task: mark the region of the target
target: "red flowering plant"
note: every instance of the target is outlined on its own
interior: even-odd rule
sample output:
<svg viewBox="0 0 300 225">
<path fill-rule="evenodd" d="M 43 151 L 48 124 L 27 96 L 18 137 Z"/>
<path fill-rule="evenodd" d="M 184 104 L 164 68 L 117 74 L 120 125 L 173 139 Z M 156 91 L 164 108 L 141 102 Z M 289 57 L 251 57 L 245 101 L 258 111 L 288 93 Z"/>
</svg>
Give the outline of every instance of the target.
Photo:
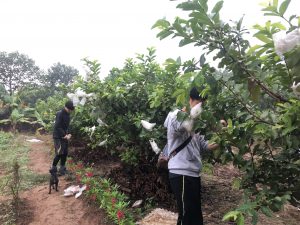
<svg viewBox="0 0 300 225">
<path fill-rule="evenodd" d="M 119 187 L 117 185 L 113 185 L 109 179 L 100 179 L 102 180 L 101 185 L 104 190 L 100 203 L 100 207 L 105 209 L 109 216 L 116 224 L 125 225 L 130 224 L 134 224 L 132 216 L 129 212 L 127 208 L 128 208 L 129 202 L 126 200 L 129 198 L 122 193 L 118 191 Z"/>
<path fill-rule="evenodd" d="M 92 168 L 84 168 L 83 164 L 80 162 L 76 164 L 72 159 L 68 159 L 68 167 L 71 173 L 75 175 L 76 180 L 78 183 L 86 185 L 86 191 L 84 192 L 88 200 L 97 204 L 106 211 L 108 215 L 116 224 L 121 225 L 135 225 L 133 217 L 128 210 L 129 203 L 127 200 L 127 196 L 118 191 L 119 187 L 117 185 L 113 185 L 110 180 L 94 176 Z"/>
</svg>

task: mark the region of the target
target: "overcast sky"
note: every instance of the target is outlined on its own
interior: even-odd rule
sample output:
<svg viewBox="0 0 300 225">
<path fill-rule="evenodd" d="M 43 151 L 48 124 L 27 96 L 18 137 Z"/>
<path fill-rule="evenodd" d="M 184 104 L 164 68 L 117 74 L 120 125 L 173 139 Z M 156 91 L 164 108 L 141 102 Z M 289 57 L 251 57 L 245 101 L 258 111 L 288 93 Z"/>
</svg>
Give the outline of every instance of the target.
<svg viewBox="0 0 300 225">
<path fill-rule="evenodd" d="M 152 25 L 159 19 L 165 17 L 169 19 L 182 15 L 182 11 L 175 8 L 179 1 L 159 0 L 0 0 L 0 51 L 10 52 L 15 51 L 26 54 L 33 59 L 40 68 L 45 69 L 58 62 L 73 66 L 83 72 L 82 58 L 87 57 L 91 59 L 96 59 L 102 64 L 101 75 L 105 76 L 112 67 L 119 67 L 123 66 L 125 59 L 131 57 L 135 57 L 136 53 L 146 53 L 146 48 L 152 46 L 157 49 L 157 58 L 160 63 L 169 57 L 176 58 L 181 55 L 184 60 L 197 55 L 199 50 L 191 46 L 182 48 L 178 48 L 178 40 L 165 39 L 161 41 L 156 38 L 157 30 L 151 30 Z M 237 20 L 245 13 L 245 24 L 250 25 L 262 22 L 259 3 L 263 0 L 225 0 L 221 18 Z M 292 0 L 290 9 L 296 14 L 300 15 L 300 0 Z M 209 0 L 209 2 L 217 2 L 214 0 Z"/>
</svg>

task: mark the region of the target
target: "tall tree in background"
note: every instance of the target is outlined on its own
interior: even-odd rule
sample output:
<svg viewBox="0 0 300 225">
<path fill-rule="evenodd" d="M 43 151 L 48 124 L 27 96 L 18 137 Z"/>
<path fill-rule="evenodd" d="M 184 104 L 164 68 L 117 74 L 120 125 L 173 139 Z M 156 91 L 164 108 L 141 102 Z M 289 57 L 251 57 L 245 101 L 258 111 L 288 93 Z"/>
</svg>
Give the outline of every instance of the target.
<svg viewBox="0 0 300 225">
<path fill-rule="evenodd" d="M 16 90 L 23 87 L 30 82 L 35 82 L 40 73 L 40 69 L 35 64 L 34 60 L 30 59 L 27 55 L 21 54 L 18 52 L 6 53 L 8 52 L 0 52 L 0 81 L 2 85 L 4 85 L 5 89 L 8 91 L 9 95 L 13 95 Z"/>
<path fill-rule="evenodd" d="M 62 64 L 58 62 L 58 63 L 55 64 L 48 69 L 48 73 L 45 77 L 45 80 L 46 86 L 53 87 L 53 88 L 58 86 L 61 84 L 63 84 L 67 86 L 72 82 L 75 76 L 79 74 L 78 70 L 73 67 Z"/>
<path fill-rule="evenodd" d="M 51 96 L 57 93 L 61 93 L 62 95 L 66 95 L 64 87 L 70 85 L 75 77 L 79 72 L 74 68 L 60 63 L 56 63 L 48 69 L 46 73 L 42 71 L 37 79 L 38 82 L 28 84 L 18 91 L 18 95 L 22 101 L 26 102 L 32 106 L 34 106 L 36 102 L 40 99 L 46 99 Z"/>
</svg>

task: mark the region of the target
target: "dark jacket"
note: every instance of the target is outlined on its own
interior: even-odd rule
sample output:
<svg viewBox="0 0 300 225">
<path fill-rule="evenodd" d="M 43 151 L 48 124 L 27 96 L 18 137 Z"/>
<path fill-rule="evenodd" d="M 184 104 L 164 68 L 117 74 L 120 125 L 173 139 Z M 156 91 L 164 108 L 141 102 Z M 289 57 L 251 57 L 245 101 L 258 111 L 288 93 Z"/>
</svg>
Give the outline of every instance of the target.
<svg viewBox="0 0 300 225">
<path fill-rule="evenodd" d="M 70 122 L 70 116 L 68 112 L 67 113 L 65 109 L 62 109 L 56 113 L 55 126 L 54 124 L 53 137 L 55 139 L 62 139 L 67 133 L 68 135 L 68 129 Z"/>
</svg>

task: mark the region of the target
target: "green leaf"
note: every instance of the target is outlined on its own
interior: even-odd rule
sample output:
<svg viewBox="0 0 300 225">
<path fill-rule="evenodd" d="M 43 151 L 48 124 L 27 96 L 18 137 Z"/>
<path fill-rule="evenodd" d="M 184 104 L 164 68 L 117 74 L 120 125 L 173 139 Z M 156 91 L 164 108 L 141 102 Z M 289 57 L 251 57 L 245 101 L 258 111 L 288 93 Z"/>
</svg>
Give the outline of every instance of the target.
<svg viewBox="0 0 300 225">
<path fill-rule="evenodd" d="M 192 39 L 187 39 L 186 38 L 182 39 L 179 43 L 179 47 L 181 47 L 194 42 Z"/>
<path fill-rule="evenodd" d="M 161 40 L 167 37 L 172 34 L 173 34 L 173 32 L 168 30 L 164 30 L 160 32 L 157 34 L 157 37 Z"/>
<path fill-rule="evenodd" d="M 270 12 L 277 13 L 277 7 L 272 6 L 268 6 L 268 7 L 262 9 L 262 11 Z"/>
<path fill-rule="evenodd" d="M 290 22 L 294 19 L 298 17 L 296 15 L 292 15 L 291 17 L 290 15 L 289 22 Z"/>
<path fill-rule="evenodd" d="M 236 221 L 238 217 L 241 213 L 240 211 L 231 211 L 227 213 L 226 213 L 223 218 L 222 221 L 227 221 L 233 219 L 235 221 Z"/>
<path fill-rule="evenodd" d="M 199 23 L 206 25 L 212 26 L 213 24 L 213 23 L 209 17 L 205 14 L 197 12 L 194 12 L 189 15 L 192 17 L 193 17 L 198 20 Z"/>
<path fill-rule="evenodd" d="M 203 66 L 206 60 L 205 55 L 205 53 L 201 55 L 200 60 L 200 66 Z"/>
<path fill-rule="evenodd" d="M 274 199 L 279 202 L 283 201 L 282 200 L 281 197 L 278 196 L 277 195 Z"/>
<path fill-rule="evenodd" d="M 198 6 L 199 5 L 194 2 L 183 2 L 185 3 L 181 3 L 177 5 L 177 8 L 179 8 L 185 11 L 187 11 L 196 10 Z"/>
<path fill-rule="evenodd" d="M 298 25 L 300 28 L 300 15 L 298 18 Z"/>
<path fill-rule="evenodd" d="M 276 13 L 264 13 L 264 16 L 278 16 L 278 14 Z"/>
<path fill-rule="evenodd" d="M 182 36 L 185 36 L 185 33 L 181 25 L 177 19 L 173 24 L 174 29 Z"/>
<path fill-rule="evenodd" d="M 266 36 L 260 33 L 256 33 L 258 34 L 253 35 L 260 40 L 265 43 L 270 43 L 273 41 Z"/>
<path fill-rule="evenodd" d="M 4 120 L 0 120 L 0 124 L 7 124 L 11 122 L 11 120 L 9 119 L 2 119 Z"/>
<path fill-rule="evenodd" d="M 266 216 L 271 217 L 272 217 L 272 212 L 270 208 L 266 206 L 262 206 L 261 209 L 261 210 Z"/>
<path fill-rule="evenodd" d="M 212 17 L 212 21 L 213 19 L 214 23 L 216 23 L 220 22 L 220 17 L 219 13 L 214 14 Z"/>
<path fill-rule="evenodd" d="M 170 25 L 170 23 L 165 19 L 159 19 L 159 21 L 158 19 L 154 25 L 153 25 L 151 29 L 157 28 L 164 29 L 168 28 Z"/>
<path fill-rule="evenodd" d="M 287 9 L 291 1 L 292 0 L 285 0 L 280 6 L 279 11 L 280 15 L 282 15 L 283 16 Z"/>
<path fill-rule="evenodd" d="M 176 97 L 176 104 L 181 103 L 183 103 L 185 101 L 186 97 L 186 90 L 184 89 L 178 89 L 173 93 L 172 97 Z"/>
<path fill-rule="evenodd" d="M 208 10 L 207 0 L 199 0 L 200 5 L 201 7 L 204 11 L 205 12 L 209 11 Z"/>
<path fill-rule="evenodd" d="M 252 47 L 248 50 L 247 54 L 250 55 L 258 49 L 262 47 L 261 45 L 256 45 Z"/>
<path fill-rule="evenodd" d="M 264 30 L 265 28 L 258 24 L 256 24 L 252 27 L 258 30 Z"/>
<path fill-rule="evenodd" d="M 221 9 L 222 9 L 223 5 L 224 2 L 222 1 L 218 1 L 220 2 L 217 2 L 212 10 L 212 13 L 218 14 Z"/>
<path fill-rule="evenodd" d="M 252 217 L 252 221 L 250 222 L 254 225 L 256 225 L 258 221 L 258 213 L 257 212 L 253 210 L 252 212 L 251 210 Z"/>
<path fill-rule="evenodd" d="M 286 30 L 286 27 L 282 24 L 279 22 L 275 22 L 277 23 L 273 23 L 272 26 L 280 29 L 281 30 Z"/>
<path fill-rule="evenodd" d="M 277 8 L 278 6 L 278 0 L 273 0 L 273 6 Z"/>
<path fill-rule="evenodd" d="M 296 126 L 290 126 L 292 127 L 288 127 L 284 129 L 283 130 L 282 134 L 285 135 L 286 135 L 292 132 L 297 129 L 299 128 Z"/>
<path fill-rule="evenodd" d="M 241 28 L 241 27 L 243 20 L 244 17 L 241 17 L 237 24 L 237 30 L 239 30 L 240 32 Z"/>
<path fill-rule="evenodd" d="M 244 225 L 245 224 L 245 220 L 243 215 L 241 214 L 240 213 L 236 221 L 237 223 L 237 225 Z"/>
</svg>

